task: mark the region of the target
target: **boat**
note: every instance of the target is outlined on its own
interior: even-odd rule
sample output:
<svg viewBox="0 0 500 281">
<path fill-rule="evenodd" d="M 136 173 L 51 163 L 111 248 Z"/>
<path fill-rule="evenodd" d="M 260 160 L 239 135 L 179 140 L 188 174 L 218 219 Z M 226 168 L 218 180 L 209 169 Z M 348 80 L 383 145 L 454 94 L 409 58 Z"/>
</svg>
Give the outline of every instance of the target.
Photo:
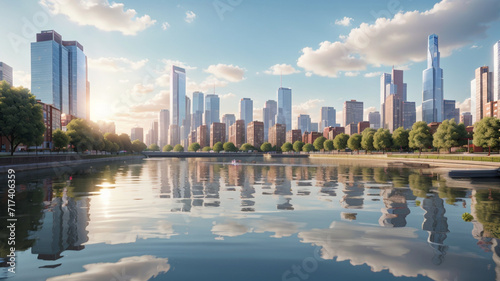
<svg viewBox="0 0 500 281">
<path fill-rule="evenodd" d="M 452 178 L 485 178 L 500 177 L 500 169 L 497 169 L 493 170 L 453 170 L 449 171 L 449 177 Z"/>
</svg>

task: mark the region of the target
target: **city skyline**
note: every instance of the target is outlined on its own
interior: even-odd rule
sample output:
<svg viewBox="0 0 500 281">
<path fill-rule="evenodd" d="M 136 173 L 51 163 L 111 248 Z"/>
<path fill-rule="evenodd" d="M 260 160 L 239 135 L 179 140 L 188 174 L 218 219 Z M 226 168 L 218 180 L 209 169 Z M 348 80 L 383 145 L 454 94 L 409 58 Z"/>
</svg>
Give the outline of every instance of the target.
<svg viewBox="0 0 500 281">
<path fill-rule="evenodd" d="M 392 14 L 384 3 L 371 3 L 366 8 L 357 10 L 349 3 L 342 12 L 325 13 L 334 11 L 335 3 L 321 3 L 326 12 L 316 15 L 322 22 L 310 22 L 300 30 L 318 29 L 298 41 L 294 40 L 278 53 L 271 48 L 258 60 L 252 54 L 275 40 L 264 34 L 263 44 L 252 44 L 247 48 L 254 48 L 246 59 L 238 52 L 231 52 L 218 62 L 214 44 L 203 44 L 210 56 L 203 57 L 192 48 L 183 48 L 187 43 L 182 34 L 197 34 L 208 28 L 223 27 L 227 32 L 217 36 L 217 40 L 225 40 L 232 49 L 241 50 L 240 43 L 228 41 L 234 33 L 233 28 L 247 29 L 242 25 L 263 3 L 257 2 L 252 6 L 244 3 L 225 14 L 222 21 L 215 9 L 192 1 L 171 8 L 165 17 L 155 12 L 151 4 L 124 1 L 124 11 L 137 8 L 136 17 L 122 19 L 128 23 L 107 31 L 97 23 L 82 23 L 83 19 L 70 18 L 66 9 L 55 10 L 55 6 L 62 8 L 60 1 L 51 0 L 21 10 L 17 7 L 7 7 L 11 14 L 0 12 L 5 20 L 16 22 L 23 16 L 30 20 L 36 15 L 46 14 L 46 24 L 37 23 L 33 32 L 54 29 L 65 37 L 74 39 L 84 45 L 89 62 L 89 79 L 92 83 L 91 94 L 91 120 L 115 121 L 117 132 L 130 133 L 130 129 L 137 126 L 148 128 L 161 109 L 170 109 L 162 100 L 168 100 L 168 68 L 175 64 L 186 69 L 186 93 L 189 98 L 196 89 L 206 94 L 215 93 L 221 97 L 220 114 L 239 114 L 235 108 L 239 99 L 249 96 L 254 102 L 254 120 L 262 120 L 262 107 L 269 98 L 273 99 L 280 85 L 279 76 L 283 75 L 281 86 L 292 89 L 293 94 L 291 119 L 294 124 L 298 114 L 309 114 L 314 123 L 320 122 L 319 110 L 322 105 L 337 108 L 337 123 L 342 123 L 342 103 L 352 98 L 364 102 L 364 121 L 370 111 L 378 111 L 380 106 L 377 100 L 380 82 L 372 76 L 380 77 L 381 72 L 388 72 L 394 66 L 405 71 L 405 81 L 408 85 L 408 100 L 416 101 L 418 120 L 422 97 L 422 72 L 425 68 L 426 48 L 425 37 L 436 32 L 440 39 L 441 67 L 444 71 L 445 84 L 444 97 L 457 101 L 457 107 L 463 108 L 470 96 L 470 80 L 474 78 L 474 69 L 484 65 L 494 68 L 492 47 L 499 39 L 498 29 L 499 3 L 483 0 L 483 5 L 472 6 L 459 0 L 449 2 L 446 10 L 444 2 L 424 1 L 417 3 L 403 1 Z M 413 32 L 406 42 L 394 42 L 390 53 L 382 52 L 377 45 L 383 36 L 370 37 L 369 44 L 373 52 L 347 50 L 361 59 L 342 61 L 337 65 L 324 65 L 320 58 L 337 58 L 335 45 L 348 46 L 357 33 L 363 31 L 362 23 L 385 34 L 387 29 L 376 22 L 377 18 L 384 16 L 390 19 L 389 25 L 397 23 L 395 15 L 399 10 L 402 17 L 409 17 L 409 11 L 415 11 L 420 18 L 428 16 L 426 11 L 432 11 L 441 21 L 450 20 L 449 13 L 472 15 L 463 23 L 457 22 L 454 27 L 424 25 L 417 31 L 412 29 L 411 23 L 406 23 L 394 32 Z M 24 36 L 22 29 L 8 32 L 9 42 L 0 47 L 0 53 L 5 54 L 0 60 L 14 68 L 14 84 L 29 87 L 30 83 L 22 83 L 30 73 L 29 58 L 29 44 L 14 44 L 13 38 L 24 39 L 27 43 L 36 41 L 34 36 Z M 157 39 L 157 41 L 181 39 L 175 48 L 184 51 L 155 52 L 153 47 L 146 53 L 135 47 L 139 41 Z M 272 12 L 279 6 L 292 14 L 298 14 L 302 4 L 283 5 L 273 3 L 266 6 Z M 463 24 L 474 27 L 459 36 L 451 31 Z M 148 16 L 150 24 L 138 28 L 138 19 Z M 131 45 L 125 51 L 108 39 Z M 196 16 L 188 20 L 184 16 L 187 10 L 192 11 Z M 104 1 L 97 1 L 104 12 L 109 12 Z M 281 29 L 285 38 L 291 34 L 279 27 L 271 27 Z M 254 32 L 249 32 L 250 38 L 260 36 Z M 114 48 L 120 51 L 116 54 L 109 53 Z M 274 22 L 266 18 L 265 25 Z M 483 23 L 491 24 L 484 28 Z M 221 51 L 228 52 L 225 46 Z M 408 45 L 417 42 L 414 47 Z"/>
</svg>

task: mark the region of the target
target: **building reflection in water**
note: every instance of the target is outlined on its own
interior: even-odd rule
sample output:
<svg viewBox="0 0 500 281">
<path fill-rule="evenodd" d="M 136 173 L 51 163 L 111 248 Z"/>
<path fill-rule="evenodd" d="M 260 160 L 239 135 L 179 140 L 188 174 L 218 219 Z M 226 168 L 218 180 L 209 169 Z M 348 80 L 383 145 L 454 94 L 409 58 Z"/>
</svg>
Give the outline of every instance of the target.
<svg viewBox="0 0 500 281">
<path fill-rule="evenodd" d="M 410 213 L 407 202 L 409 200 L 415 200 L 416 198 L 409 189 L 403 189 L 397 188 L 395 189 L 381 189 L 380 195 L 383 199 L 384 206 L 386 207 L 381 209 L 382 214 L 379 220 L 379 225 L 386 227 L 403 227 L 407 225 L 406 218 Z"/>
<path fill-rule="evenodd" d="M 447 220 L 445 213 L 444 203 L 443 199 L 439 198 L 438 195 L 433 193 L 423 200 L 421 207 L 427 212 L 424 215 L 424 221 L 422 225 L 422 229 L 428 231 L 429 235 L 427 241 L 434 250 L 434 256 L 432 260 L 434 264 L 439 265 L 444 261 L 448 247 L 444 243 L 447 237 L 447 233 L 449 232 Z"/>
</svg>

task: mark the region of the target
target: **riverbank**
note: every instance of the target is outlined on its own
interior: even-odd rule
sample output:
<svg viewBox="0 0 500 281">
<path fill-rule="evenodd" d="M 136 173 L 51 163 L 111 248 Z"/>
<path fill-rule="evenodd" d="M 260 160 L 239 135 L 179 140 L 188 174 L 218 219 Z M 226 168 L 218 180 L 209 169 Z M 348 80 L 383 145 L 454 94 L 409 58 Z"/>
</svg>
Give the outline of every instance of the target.
<svg viewBox="0 0 500 281">
<path fill-rule="evenodd" d="M 12 164 L 5 164 L 0 166 L 0 174 L 7 173 L 9 169 L 13 169 L 17 172 L 22 172 L 35 170 L 48 169 L 59 169 L 62 167 L 70 167 L 89 164 L 98 163 L 108 162 L 113 161 L 124 161 L 135 160 L 144 158 L 144 155 L 128 155 L 124 156 L 110 155 L 102 155 L 101 157 L 77 158 L 72 157 L 68 160 L 57 161 L 56 159 L 50 159 L 54 161 L 32 163 Z"/>
<path fill-rule="evenodd" d="M 151 152 L 143 152 L 142 154 L 149 158 L 163 157 L 164 158 L 210 158 L 214 157 L 221 158 L 221 157 L 228 158 L 238 158 L 242 157 L 249 158 L 247 157 L 254 158 L 262 158 L 264 154 L 260 153 L 232 152 L 222 152 L 218 153 L 210 152 Z"/>
</svg>

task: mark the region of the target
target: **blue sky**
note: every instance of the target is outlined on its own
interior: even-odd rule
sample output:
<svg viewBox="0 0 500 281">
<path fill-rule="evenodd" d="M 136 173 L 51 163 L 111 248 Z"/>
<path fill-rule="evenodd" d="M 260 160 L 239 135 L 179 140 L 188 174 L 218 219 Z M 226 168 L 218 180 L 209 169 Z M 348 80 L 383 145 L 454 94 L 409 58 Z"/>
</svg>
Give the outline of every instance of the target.
<svg viewBox="0 0 500 281">
<path fill-rule="evenodd" d="M 188 82 L 188 97 L 195 89 L 211 94 L 215 84 L 215 92 L 221 96 L 221 113 L 238 113 L 239 100 L 245 96 L 254 99 L 254 119 L 261 119 L 261 107 L 267 99 L 275 99 L 280 80 L 279 73 L 283 73 L 283 86 L 293 88 L 293 121 L 301 113 L 309 113 L 314 121 L 318 121 L 320 106 L 334 106 L 341 117 L 343 101 L 353 99 L 364 101 L 365 112 L 379 108 L 379 73 L 391 71 L 392 65 L 405 70 L 405 81 L 408 85 L 408 100 L 421 104 L 422 72 L 426 67 L 425 57 L 427 34 L 438 33 L 444 72 L 445 99 L 456 99 L 462 109 L 467 109 L 471 80 L 477 67 L 485 65 L 492 66 L 492 45 L 500 39 L 500 1 L 493 0 L 397 1 L 314 1 L 294 0 L 272 1 L 256 0 L 164 1 L 46 0 L 38 1 L 12 1 L 0 0 L 0 31 L 6 35 L 0 44 L 0 59 L 14 68 L 14 84 L 30 87 L 30 55 L 29 42 L 35 41 L 35 33 L 41 30 L 54 29 L 62 35 L 64 40 L 77 40 L 84 46 L 89 64 L 89 80 L 91 84 L 91 119 L 115 121 L 118 132 L 130 133 L 130 128 L 137 125 L 147 128 L 161 108 L 168 108 L 169 65 L 175 64 L 186 67 Z"/>
</svg>

